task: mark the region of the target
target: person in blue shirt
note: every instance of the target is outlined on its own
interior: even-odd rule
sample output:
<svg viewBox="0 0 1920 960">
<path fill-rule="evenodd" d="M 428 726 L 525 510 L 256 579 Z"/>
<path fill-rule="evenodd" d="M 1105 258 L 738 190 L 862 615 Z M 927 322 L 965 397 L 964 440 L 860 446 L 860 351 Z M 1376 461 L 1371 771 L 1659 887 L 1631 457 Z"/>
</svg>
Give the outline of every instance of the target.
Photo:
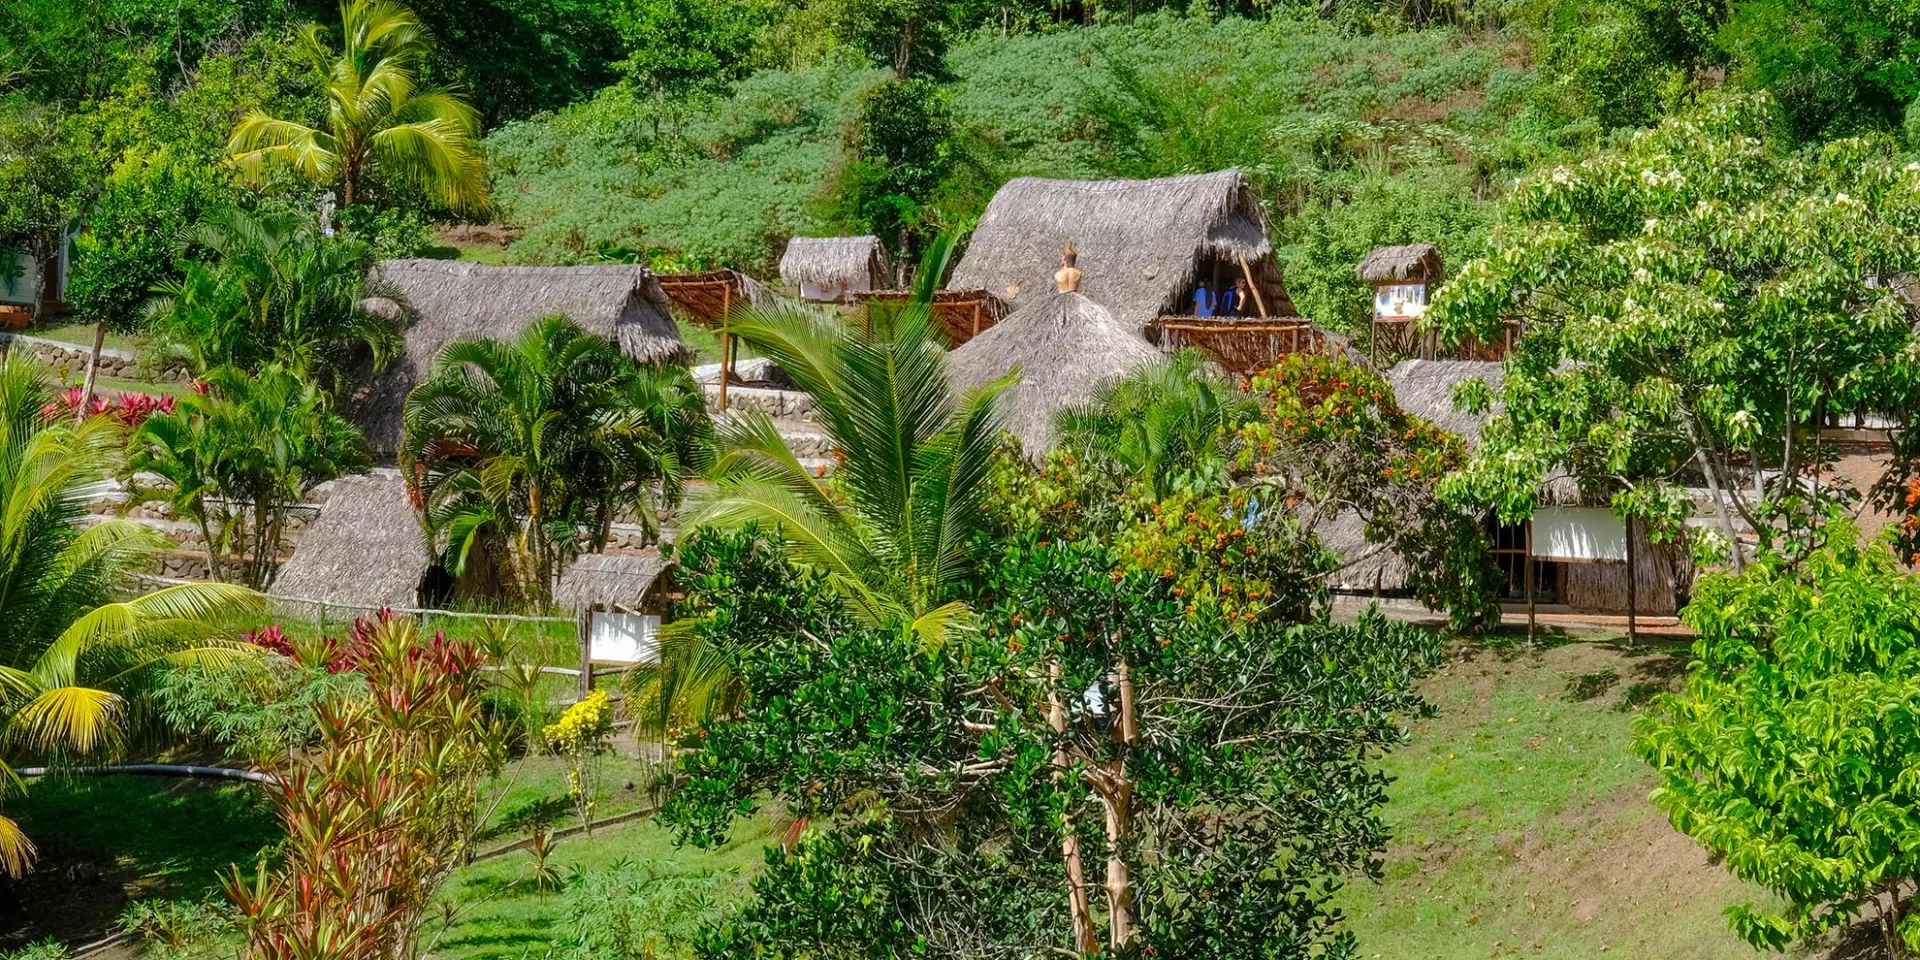
<svg viewBox="0 0 1920 960">
<path fill-rule="evenodd" d="M 1198 286 L 1194 295 L 1193 308 L 1193 316 L 1200 318 L 1210 318 L 1214 316 L 1213 301 L 1212 293 L 1203 281 Z"/>
</svg>

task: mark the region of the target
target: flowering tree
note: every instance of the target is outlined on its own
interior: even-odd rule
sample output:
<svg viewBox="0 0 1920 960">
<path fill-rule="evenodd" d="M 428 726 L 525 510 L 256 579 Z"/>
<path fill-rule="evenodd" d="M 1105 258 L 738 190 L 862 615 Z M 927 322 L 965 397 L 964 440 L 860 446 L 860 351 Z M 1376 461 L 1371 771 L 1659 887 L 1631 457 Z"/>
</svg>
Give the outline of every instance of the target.
<svg viewBox="0 0 1920 960">
<path fill-rule="evenodd" d="M 591 837 L 593 808 L 597 791 L 598 759 L 613 729 L 609 695 L 604 691 L 596 690 L 567 709 L 556 722 L 543 728 L 542 738 L 549 751 L 564 758 L 568 765 L 568 789 L 579 816 Z"/>
</svg>

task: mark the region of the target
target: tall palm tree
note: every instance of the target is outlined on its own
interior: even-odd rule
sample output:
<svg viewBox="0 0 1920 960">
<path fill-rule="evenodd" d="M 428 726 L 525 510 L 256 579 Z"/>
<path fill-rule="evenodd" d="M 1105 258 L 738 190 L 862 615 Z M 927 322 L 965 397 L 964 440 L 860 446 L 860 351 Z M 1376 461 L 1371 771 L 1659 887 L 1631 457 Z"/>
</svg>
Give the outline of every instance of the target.
<svg viewBox="0 0 1920 960">
<path fill-rule="evenodd" d="M 81 759 L 109 753 L 123 741 L 131 685 L 150 666 L 162 660 L 226 663 L 243 650 L 221 629 L 235 614 L 260 607 L 260 595 L 241 587 L 217 583 L 174 586 L 126 600 L 111 599 L 133 569 L 149 560 L 161 543 L 157 535 L 130 521 L 111 519 L 82 529 L 87 486 L 111 474 L 120 449 L 120 428 L 104 417 L 79 423 L 47 414 L 50 397 L 42 370 L 30 362 L 0 359 L 0 749 L 56 759 Z M 0 815 L 0 868 L 16 876 L 30 866 L 34 848 L 12 820 Z"/>
<path fill-rule="evenodd" d="M 510 546 L 507 555 L 531 565 L 521 578 L 540 597 L 550 590 L 564 560 L 580 551 L 605 546 L 614 520 L 625 515 L 651 525 L 656 487 L 667 504 L 678 503 L 683 478 L 704 466 L 711 428 L 696 386 L 685 369 L 636 366 L 605 340 L 557 314 L 533 323 L 513 341 L 471 340 L 451 343 L 436 360 L 433 374 L 408 396 L 399 463 L 422 496 L 430 529 L 444 550 L 449 570 L 463 572 L 476 545 Z"/>
<path fill-rule="evenodd" d="M 470 212 L 487 206 L 488 177 L 474 142 L 479 133 L 478 112 L 461 97 L 447 90 L 420 90 L 417 72 L 430 51 L 426 28 L 411 10 L 393 0 L 341 0 L 342 42 L 337 49 L 318 25 L 310 25 L 303 35 L 303 48 L 323 81 L 329 110 L 324 129 L 273 117 L 255 108 L 233 129 L 227 150 L 244 175 L 258 179 L 271 163 L 285 163 L 310 180 L 341 184 L 343 204 L 353 205 L 370 176 L 421 190 L 447 209 Z"/>
<path fill-rule="evenodd" d="M 890 323 L 869 332 L 846 326 L 830 315 L 795 305 L 738 310 L 727 323 L 732 333 L 752 343 L 813 397 L 841 464 L 829 480 L 817 477 L 801 463 L 764 413 L 735 414 L 720 427 L 714 487 L 697 502 L 693 521 L 731 527 L 753 523 L 778 530 L 798 558 L 823 569 L 854 610 L 872 623 L 906 620 L 923 636 L 936 639 L 966 610 L 956 599 L 959 578 L 966 570 L 965 546 L 980 523 L 979 503 L 998 428 L 995 400 L 1012 378 L 954 397 L 949 384 L 944 352 L 931 325 L 930 297 L 922 294 Z M 944 260 L 941 239 L 928 262 Z M 922 266 L 923 279 L 941 271 Z"/>
</svg>

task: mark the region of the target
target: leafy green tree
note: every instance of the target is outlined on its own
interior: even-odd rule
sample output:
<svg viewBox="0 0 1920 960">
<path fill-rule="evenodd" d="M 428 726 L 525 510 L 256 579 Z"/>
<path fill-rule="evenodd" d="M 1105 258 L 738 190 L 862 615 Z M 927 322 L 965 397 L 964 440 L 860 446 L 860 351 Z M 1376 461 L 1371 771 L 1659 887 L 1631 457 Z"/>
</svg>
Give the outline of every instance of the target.
<svg viewBox="0 0 1920 960">
<path fill-rule="evenodd" d="M 358 308 L 367 249 L 354 241 L 323 236 L 310 220 L 293 213 L 250 213 L 235 207 L 217 210 L 185 233 L 182 278 L 162 284 L 146 309 L 145 325 L 157 351 L 185 359 L 195 371 L 278 363 L 296 376 L 320 381 L 337 390 L 359 370 L 368 351 L 377 370 L 399 343 L 398 330 Z"/>
<path fill-rule="evenodd" d="M 532 324 L 513 341 L 470 340 L 451 343 L 436 360 L 432 376 L 414 389 L 405 402 L 405 435 L 397 457 L 404 472 L 419 489 L 429 526 L 455 575 L 465 571 L 477 545 L 505 575 L 540 601 L 545 599 L 567 558 L 608 543 L 613 521 L 626 516 L 652 527 L 657 499 L 669 507 L 679 502 L 684 481 L 705 464 L 711 430 L 700 392 L 682 367 L 637 367 L 609 343 L 556 314 Z"/>
<path fill-rule="evenodd" d="M 942 636 L 966 608 L 959 600 L 967 567 L 967 543 L 982 521 L 980 500 L 997 430 L 994 404 L 1005 382 L 953 397 L 942 350 L 924 304 L 904 310 L 892 328 L 864 331 L 842 326 L 836 317 L 797 306 L 737 310 L 728 325 L 812 395 L 840 462 L 829 482 L 802 465 L 768 417 L 758 412 L 732 416 L 720 429 L 714 487 L 696 502 L 693 522 L 735 527 L 751 523 L 779 531 L 799 557 L 826 570 L 836 590 L 871 624 L 903 620 L 928 639 Z"/>
<path fill-rule="evenodd" d="M 618 78 L 617 64 L 624 46 L 614 5 L 596 0 L 482 0 L 462 4 L 421 3 L 414 10 L 433 36 L 432 75 L 446 78 L 466 92 L 486 127 L 563 107 L 586 98 Z"/>
<path fill-rule="evenodd" d="M 319 26 L 310 26 L 302 38 L 317 75 L 322 77 L 328 105 L 325 126 L 316 127 L 296 119 L 278 119 L 261 110 L 253 110 L 234 127 L 227 148 L 242 175 L 259 180 L 272 164 L 285 164 L 312 181 L 341 184 L 343 205 L 352 206 L 373 181 L 391 190 L 415 190 L 443 209 L 475 213 L 487 207 L 488 177 L 476 144 L 480 121 L 468 101 L 449 91 L 421 88 L 418 74 L 430 50 L 425 29 L 414 13 L 394 0 L 341 0 L 342 46 L 335 49 Z"/>
<path fill-rule="evenodd" d="M 982 626 L 929 645 L 899 622 L 873 627 L 828 607 L 792 610 L 775 595 L 757 594 L 776 626 L 742 649 L 735 666 L 748 692 L 738 716 L 706 725 L 701 750 L 682 757 L 687 780 L 663 815 L 686 838 L 702 845 L 724 840 L 730 822 L 767 795 L 816 825 L 793 853 L 772 852 L 752 902 L 709 936 L 707 956 L 964 957 L 987 950 L 1037 954 L 1288 957 L 1352 948 L 1327 902 L 1349 871 L 1366 870 L 1386 837 L 1377 816 L 1385 780 L 1370 761 L 1401 736 L 1397 717 L 1419 705 L 1411 681 L 1438 660 L 1434 635 L 1370 618 L 1355 626 L 1224 619 L 1210 603 L 1191 607 L 1159 571 L 1133 566 L 1103 544 L 1084 540 L 1002 545 L 976 599 Z M 1296 556 L 1312 552 L 1295 526 Z"/>
<path fill-rule="evenodd" d="M 635 87 L 664 102 L 699 93 L 711 92 L 751 71 L 757 31 L 765 24 L 766 14 L 761 7 L 739 0 L 626 0 L 614 8 L 613 16 L 628 53 L 620 66 Z"/>
<path fill-rule="evenodd" d="M 1652 799 L 1676 826 L 1721 858 L 1730 871 L 1779 897 L 1780 909 L 1748 903 L 1727 911 L 1733 931 L 1757 947 L 1774 950 L 1867 916 L 1876 921 L 1890 956 L 1907 956 L 1920 947 L 1920 913 L 1913 912 L 1914 882 L 1920 875 L 1920 851 L 1913 839 L 1920 824 L 1920 795 L 1909 772 L 1920 759 L 1920 738 L 1910 706 L 1920 691 L 1920 584 L 1901 571 L 1885 543 L 1861 543 L 1852 525 L 1836 519 L 1822 547 L 1797 564 L 1780 555 L 1765 555 L 1740 574 L 1714 573 L 1699 580 L 1682 618 L 1699 633 L 1684 688 L 1661 698 L 1636 724 L 1634 751 L 1657 769 L 1661 782 Z"/>
<path fill-rule="evenodd" d="M 110 756 L 125 743 L 134 698 L 147 668 L 163 661 L 225 665 L 241 653 L 224 626 L 235 615 L 259 608 L 259 595 L 239 587 L 215 583 L 176 586 L 122 600 L 115 598 L 130 585 L 128 575 L 150 562 L 164 541 L 134 522 L 112 518 L 82 528 L 87 497 L 82 490 L 116 468 L 122 436 L 118 424 L 103 416 L 77 423 L 65 417 L 49 418 L 44 369 L 29 361 L 0 359 L 0 639 L 0 738 L 11 764 L 26 758 L 81 760 Z M 0 868 L 17 877 L 31 865 L 34 847 L 12 820 L 0 815 Z"/>
<path fill-rule="evenodd" d="M 77 236 L 65 299 L 80 315 L 106 321 L 112 327 L 125 330 L 136 324 L 155 289 L 178 281 L 180 270 L 176 261 L 180 244 L 204 217 L 236 199 L 230 186 L 210 174 L 208 166 L 200 158 L 185 159 L 164 150 L 154 156 L 126 158 L 111 171 L 86 213 L 86 230 Z"/>
<path fill-rule="evenodd" d="M 937 226 L 935 212 L 927 209 L 938 188 L 956 164 L 955 127 L 949 94 L 938 84 L 925 79 L 886 79 L 861 94 L 858 111 L 850 129 L 849 157 L 838 173 L 840 216 L 854 228 L 880 235 L 901 255 L 914 255 L 909 236 Z"/>
<path fill-rule="evenodd" d="M 200 528 L 211 576 L 217 579 L 233 571 L 251 585 L 264 589 L 275 579 L 289 508 L 299 504 L 321 483 L 365 469 L 369 464 L 362 435 L 334 407 L 324 391 L 276 363 L 250 373 L 226 366 L 206 376 L 207 394 L 182 400 L 172 412 L 155 414 L 142 423 L 132 439 L 128 474 L 138 498 L 168 503 L 174 515 L 193 520 Z M 142 490 L 143 476 L 159 477 L 159 484 Z M 222 554 L 233 557 L 233 570 L 222 561 Z"/>
<path fill-rule="evenodd" d="M 1698 477 L 1713 491 L 1730 541 L 1737 516 L 1770 541 L 1794 528 L 1762 509 L 1763 502 L 1793 503 L 1817 462 L 1816 432 L 1828 412 L 1873 410 L 1899 416 L 1916 395 L 1911 312 L 1893 282 L 1920 266 L 1920 170 L 1902 165 L 1884 142 L 1841 140 L 1802 156 L 1768 135 L 1779 114 L 1767 97 L 1719 99 L 1586 162 L 1537 174 L 1518 187 L 1486 258 L 1467 264 L 1438 295 L 1426 316 L 1450 341 L 1471 333 L 1491 341 L 1509 320 L 1524 326 L 1506 368 L 1503 413 L 1489 424 L 1464 469 L 1442 491 L 1457 503 L 1494 508 L 1504 521 L 1529 516 L 1542 481 L 1553 471 L 1573 477 L 1589 495 L 1611 497 L 1617 514 L 1642 518 L 1654 539 L 1675 538 L 1691 508 L 1682 486 Z M 1740 458 L 1766 468 L 1736 473 Z"/>
<path fill-rule="evenodd" d="M 1731 57 L 1733 78 L 1752 89 L 1766 89 L 1778 98 L 1793 134 L 1806 141 L 1898 127 L 1909 105 L 1920 95 L 1920 12 L 1904 3 L 1879 0 L 1752 0 L 1736 4 L 1719 40 Z"/>
<path fill-rule="evenodd" d="M 1222 488 L 1227 482 L 1227 458 L 1222 442 L 1224 430 L 1241 419 L 1246 404 L 1229 385 L 1205 373 L 1206 355 L 1186 348 L 1165 362 L 1135 371 L 1103 387 L 1087 406 L 1066 411 L 1060 418 L 1061 444 L 1110 456 L 1142 484 L 1142 495 L 1153 501 L 1179 490 L 1198 492 Z"/>
<path fill-rule="evenodd" d="M 57 109 L 27 107 L 8 111 L 0 103 L 0 249 L 20 250 L 33 259 L 38 293 L 34 310 L 37 317 L 49 317 L 59 293 L 59 261 L 68 235 L 86 209 L 98 164 L 93 154 L 78 137 L 71 119 Z"/>
</svg>

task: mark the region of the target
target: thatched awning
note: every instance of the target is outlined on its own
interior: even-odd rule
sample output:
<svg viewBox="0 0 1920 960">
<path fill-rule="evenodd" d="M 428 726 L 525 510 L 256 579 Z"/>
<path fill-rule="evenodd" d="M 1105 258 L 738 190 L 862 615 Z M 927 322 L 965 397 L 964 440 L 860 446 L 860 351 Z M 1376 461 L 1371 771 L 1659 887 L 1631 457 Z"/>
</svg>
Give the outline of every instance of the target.
<svg viewBox="0 0 1920 960">
<path fill-rule="evenodd" d="M 1191 312 L 1190 293 L 1205 260 L 1230 265 L 1227 281 L 1239 276 L 1239 260 L 1246 260 L 1270 318 L 1298 315 L 1287 294 L 1274 258 L 1266 214 L 1239 171 L 1227 171 L 1150 180 L 1077 181 L 1019 177 L 1000 188 L 985 211 L 949 284 L 956 288 L 983 288 L 1010 302 L 1016 310 L 1036 298 L 1049 298 L 1056 292 L 1052 277 L 1067 244 L 1077 248 L 1082 292 L 1108 307 L 1116 318 L 1138 330 L 1160 316 Z"/>
<path fill-rule="evenodd" d="M 390 260 L 377 262 L 368 279 L 365 310 L 406 321 L 404 353 L 350 407 L 359 411 L 371 449 L 377 457 L 389 457 L 399 448 L 404 400 L 415 384 L 429 376 L 433 360 L 448 343 L 473 338 L 511 339 L 529 324 L 549 314 L 563 314 L 582 326 L 617 343 L 625 355 L 646 363 L 683 363 L 687 353 L 669 313 L 669 302 L 654 274 L 644 265 L 615 264 L 566 267 L 497 266 L 454 261 Z"/>
<path fill-rule="evenodd" d="M 605 552 L 583 554 L 566 570 L 555 587 L 553 598 L 556 604 L 580 610 L 621 607 L 636 611 L 643 606 L 647 595 L 669 564 L 656 553 Z"/>
<path fill-rule="evenodd" d="M 811 285 L 822 288 L 847 288 L 851 290 L 864 290 L 883 285 L 891 270 L 885 247 L 876 236 L 867 235 L 852 237 L 791 237 L 779 265 L 781 278 L 794 286 Z"/>
<path fill-rule="evenodd" d="M 1438 250 L 1433 244 L 1422 244 L 1377 247 L 1364 256 L 1357 266 L 1355 276 L 1360 282 L 1370 285 L 1409 283 L 1438 283 L 1442 278 L 1442 264 Z"/>
<path fill-rule="evenodd" d="M 717 325 L 734 306 L 759 306 L 769 301 L 772 295 L 765 287 L 748 275 L 731 269 L 659 275 L 658 279 L 664 292 L 676 310 L 692 321 L 704 325 Z"/>
<path fill-rule="evenodd" d="M 1000 407 L 1005 427 L 1020 439 L 1027 454 L 1038 459 L 1051 445 L 1055 435 L 1054 420 L 1061 411 L 1091 401 L 1101 386 L 1134 370 L 1162 359 L 1161 353 L 1130 326 L 1115 318 L 1108 310 L 1080 293 L 1057 293 L 1044 300 L 1033 300 L 948 355 L 951 384 L 955 393 L 981 386 L 1018 368 L 1022 378 L 1002 396 Z"/>
<path fill-rule="evenodd" d="M 1499 410 L 1499 398 L 1503 383 L 1503 364 L 1498 362 L 1463 360 L 1430 360 L 1414 359 L 1400 362 L 1389 371 L 1387 377 L 1393 386 L 1396 401 L 1403 410 L 1426 419 L 1447 430 L 1464 437 L 1470 445 L 1476 441 L 1483 426 Z M 1485 413 L 1475 414 L 1455 409 L 1452 398 L 1454 386 L 1468 379 L 1480 379 L 1490 387 L 1494 402 Z"/>
<path fill-rule="evenodd" d="M 270 592 L 273 596 L 331 603 L 414 608 L 418 603 L 422 579 L 434 561 L 403 481 L 397 477 L 355 476 L 337 480 L 317 519 L 304 531 L 293 554 L 281 568 Z"/>
</svg>

